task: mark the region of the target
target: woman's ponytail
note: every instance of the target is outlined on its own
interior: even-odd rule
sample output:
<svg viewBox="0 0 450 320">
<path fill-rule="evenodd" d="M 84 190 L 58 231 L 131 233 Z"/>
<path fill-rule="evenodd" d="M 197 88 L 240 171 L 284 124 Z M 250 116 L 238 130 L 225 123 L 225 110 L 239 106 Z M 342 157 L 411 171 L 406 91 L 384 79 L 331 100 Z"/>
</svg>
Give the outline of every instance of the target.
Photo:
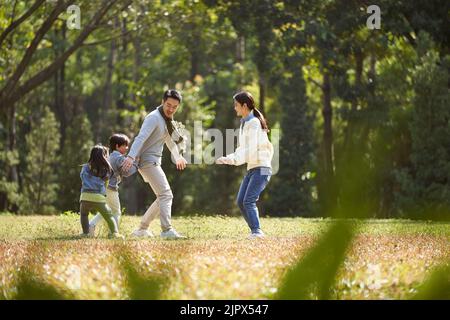
<svg viewBox="0 0 450 320">
<path fill-rule="evenodd" d="M 253 110 L 255 117 L 257 117 L 259 120 L 261 124 L 262 129 L 268 131 L 269 131 L 269 129 L 266 121 L 262 113 L 256 108 L 253 109 Z"/>
</svg>

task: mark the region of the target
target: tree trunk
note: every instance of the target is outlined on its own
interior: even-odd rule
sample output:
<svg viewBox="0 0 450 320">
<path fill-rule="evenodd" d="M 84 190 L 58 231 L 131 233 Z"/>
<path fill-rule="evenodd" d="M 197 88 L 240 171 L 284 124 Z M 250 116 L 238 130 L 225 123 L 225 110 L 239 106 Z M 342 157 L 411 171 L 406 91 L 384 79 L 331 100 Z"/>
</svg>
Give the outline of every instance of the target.
<svg viewBox="0 0 450 320">
<path fill-rule="evenodd" d="M 325 70 L 323 77 L 322 91 L 323 95 L 323 104 L 322 113 L 324 122 L 323 141 L 323 174 L 325 191 L 323 195 L 323 200 L 325 214 L 329 214 L 337 205 L 337 197 L 335 181 L 334 167 L 333 144 L 332 121 L 332 114 L 333 116 L 331 101 L 331 86 L 329 73 Z"/>
<path fill-rule="evenodd" d="M 126 183 L 123 189 L 126 194 L 127 201 L 125 205 L 128 214 L 133 214 L 135 215 L 142 211 L 145 212 L 146 208 L 140 204 L 146 196 L 142 197 L 142 190 L 139 188 L 148 188 L 148 184 L 138 184 L 138 179 L 142 179 L 136 177 L 131 180 L 125 179 L 124 183 Z M 142 62 L 141 55 L 141 43 L 142 39 L 140 31 L 132 34 L 131 40 L 133 53 L 133 59 L 132 80 L 135 85 L 139 81 Z M 137 110 L 138 101 L 134 89 L 130 94 L 130 99 L 132 102 L 133 110 Z M 129 127 L 131 124 L 131 119 L 126 118 L 124 122 L 121 118 L 120 124 Z M 128 108 L 128 106 L 122 103 L 122 107 Z M 141 7 L 141 11 L 145 11 L 145 7 Z M 141 18 L 137 18 L 139 23 Z M 126 48 L 122 47 L 123 51 Z M 140 174 L 136 174 L 137 177 Z"/>
<path fill-rule="evenodd" d="M 54 99 L 55 107 L 54 109 L 60 123 L 60 134 L 61 132 L 60 149 L 63 145 L 65 140 L 65 133 L 67 126 L 68 119 L 67 114 L 65 103 L 65 61 L 59 70 L 55 74 L 55 95 Z M 65 44 L 66 36 L 66 24 L 63 24 L 61 31 L 61 41 Z M 55 52 L 55 58 L 61 55 L 65 50 L 64 46 L 58 46 Z"/>
<path fill-rule="evenodd" d="M 45 162 L 47 154 L 47 141 L 44 141 L 43 144 L 41 151 L 41 156 L 42 156 L 41 160 L 41 164 L 38 179 L 38 188 L 36 196 L 36 202 L 34 206 L 35 212 L 40 213 L 42 212 L 42 201 L 41 196 L 42 198 L 42 192 L 44 181 L 44 172 Z"/>
<path fill-rule="evenodd" d="M 99 110 L 98 124 L 96 132 L 96 140 L 99 141 L 105 140 L 103 139 L 103 135 L 107 129 L 109 121 L 111 111 L 113 107 L 112 84 L 112 79 L 114 71 L 114 67 L 116 59 L 116 48 L 117 46 L 116 39 L 111 40 L 110 49 L 106 69 L 106 76 L 104 88 L 102 104 Z M 119 22 L 117 16 L 114 21 L 114 31 L 119 27 Z"/>
<path fill-rule="evenodd" d="M 133 83 L 137 84 L 139 82 L 141 65 L 142 64 L 141 53 L 141 42 L 142 40 L 141 31 L 139 31 L 132 34 L 131 42 L 133 49 L 133 62 L 132 79 Z M 135 93 L 134 89 L 130 94 L 130 101 L 131 99 L 133 106 L 133 110 L 137 105 L 137 98 L 135 94 Z M 141 18 L 137 17 L 139 23 Z M 142 6 L 141 10 L 145 10 L 144 6 L 143 8 Z"/>
<path fill-rule="evenodd" d="M 191 53 L 191 66 L 190 75 L 190 79 L 192 82 L 195 78 L 195 76 L 199 74 L 199 58 L 198 53 L 196 49 L 194 49 Z"/>
<path fill-rule="evenodd" d="M 240 63 L 241 64 L 244 62 L 245 58 L 245 37 L 241 35 L 239 35 L 237 39 L 236 46 L 236 63 Z"/>
<path fill-rule="evenodd" d="M 376 64 L 376 58 L 374 54 L 371 54 L 370 59 L 370 67 L 368 75 L 369 80 L 368 91 L 373 98 L 374 94 L 376 79 L 376 72 L 375 68 Z"/>
<path fill-rule="evenodd" d="M 8 121 L 9 125 L 8 136 L 8 151 L 13 152 L 16 148 L 17 133 L 16 128 L 16 108 L 15 104 L 10 106 Z M 17 165 L 12 165 L 9 169 L 9 176 L 8 182 L 19 183 L 18 175 L 18 169 Z M 12 212 L 17 212 L 18 208 L 16 204 L 12 203 L 11 205 L 6 198 L 6 207 L 9 211 L 10 208 Z"/>
<path fill-rule="evenodd" d="M 236 44 L 236 50 L 235 63 L 242 65 L 244 65 L 243 64 L 245 60 L 245 37 L 241 35 L 239 35 Z M 239 91 L 243 90 L 244 84 L 244 69 L 240 67 L 238 77 L 238 83 L 239 87 L 238 90 Z"/>
<path fill-rule="evenodd" d="M 348 151 L 353 149 L 354 144 L 355 132 L 355 128 L 357 125 L 358 118 L 355 117 L 358 111 L 358 103 L 360 99 L 362 87 L 362 77 L 364 58 L 363 52 L 359 50 L 355 54 L 355 83 L 353 87 L 353 93 L 354 95 L 352 99 L 351 106 L 350 117 L 348 121 L 344 136 L 344 152 Z"/>
<path fill-rule="evenodd" d="M 200 75 L 200 51 L 199 51 L 201 43 L 201 33 L 197 30 L 195 26 L 194 26 L 192 31 L 191 32 L 193 33 L 192 37 L 194 40 L 189 49 L 191 56 L 190 81 L 191 80 L 192 82 L 199 73 Z"/>
<path fill-rule="evenodd" d="M 138 83 L 139 79 L 139 71 L 142 63 L 141 58 L 141 39 L 137 36 L 136 35 L 133 39 L 134 54 L 133 67 L 132 77 L 133 79 L 133 83 Z M 137 105 L 137 101 L 134 90 L 130 95 L 131 100 L 135 106 Z"/>
<path fill-rule="evenodd" d="M 260 94 L 259 103 L 258 109 L 262 112 L 264 113 L 265 108 L 265 104 L 266 86 L 266 77 L 264 73 L 264 71 L 260 71 L 259 74 L 259 79 L 258 81 Z"/>
</svg>

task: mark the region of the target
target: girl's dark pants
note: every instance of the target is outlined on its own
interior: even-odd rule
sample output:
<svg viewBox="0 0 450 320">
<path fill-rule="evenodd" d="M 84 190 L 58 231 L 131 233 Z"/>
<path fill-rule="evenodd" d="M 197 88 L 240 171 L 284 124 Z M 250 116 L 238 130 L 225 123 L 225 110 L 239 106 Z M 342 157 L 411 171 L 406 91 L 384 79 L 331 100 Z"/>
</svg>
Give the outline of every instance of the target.
<svg viewBox="0 0 450 320">
<path fill-rule="evenodd" d="M 82 200 L 80 203 L 80 220 L 84 234 L 89 234 L 89 213 L 94 214 L 100 213 L 108 225 L 109 229 L 111 233 L 118 233 L 118 228 L 110 208 L 105 203 L 97 202 L 86 201 Z"/>
</svg>

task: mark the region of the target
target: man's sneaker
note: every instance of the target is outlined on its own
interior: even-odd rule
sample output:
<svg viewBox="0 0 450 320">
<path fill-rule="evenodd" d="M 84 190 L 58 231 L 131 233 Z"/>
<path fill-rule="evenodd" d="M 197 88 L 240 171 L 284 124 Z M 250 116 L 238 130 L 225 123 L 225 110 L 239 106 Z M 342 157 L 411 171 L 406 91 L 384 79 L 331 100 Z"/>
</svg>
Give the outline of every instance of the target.
<svg viewBox="0 0 450 320">
<path fill-rule="evenodd" d="M 169 230 L 162 232 L 161 233 L 161 238 L 166 239 L 185 239 L 186 237 L 181 235 L 174 229 L 169 229 Z"/>
<path fill-rule="evenodd" d="M 120 239 L 124 240 L 126 238 L 123 235 L 117 232 L 111 234 L 110 233 L 109 238 L 114 239 Z"/>
<path fill-rule="evenodd" d="M 91 237 L 95 237 L 95 232 L 96 226 L 94 225 L 89 225 L 89 236 Z"/>
<path fill-rule="evenodd" d="M 261 239 L 266 237 L 265 236 L 264 233 L 260 232 L 256 233 L 251 233 L 248 237 L 249 240 L 257 239 Z"/>
<path fill-rule="evenodd" d="M 153 233 L 150 231 L 142 229 L 136 229 L 132 234 L 132 236 L 137 237 L 147 238 L 154 237 Z"/>
</svg>

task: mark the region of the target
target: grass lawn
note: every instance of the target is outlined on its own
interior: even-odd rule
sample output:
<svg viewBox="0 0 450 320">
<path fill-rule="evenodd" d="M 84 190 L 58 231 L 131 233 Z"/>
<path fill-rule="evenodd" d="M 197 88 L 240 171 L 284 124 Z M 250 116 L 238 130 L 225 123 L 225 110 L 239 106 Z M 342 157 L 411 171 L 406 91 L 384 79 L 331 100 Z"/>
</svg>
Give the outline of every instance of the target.
<svg viewBox="0 0 450 320">
<path fill-rule="evenodd" d="M 142 240 L 136 240 L 128 236 L 126 241 L 110 240 L 101 236 L 95 239 L 80 239 L 76 237 L 80 232 L 79 216 L 70 214 L 57 216 L 22 216 L 0 215 L 0 298 L 12 299 L 15 293 L 18 270 L 25 266 L 35 272 L 41 280 L 82 299 L 129 299 L 125 275 L 118 262 L 117 253 L 125 245 L 135 262 L 136 268 L 143 276 L 164 278 L 160 299 L 270 299 L 276 293 L 284 274 L 306 251 L 332 221 L 327 219 L 283 218 L 262 218 L 262 226 L 267 235 L 266 239 L 251 241 L 246 239 L 248 231 L 242 218 L 217 216 L 211 217 L 198 216 L 173 218 L 173 224 L 178 231 L 188 236 L 187 240 L 165 241 L 158 238 Z M 364 224 L 354 220 L 358 233 L 339 272 L 333 290 L 332 299 L 407 299 L 426 277 L 435 265 L 450 261 L 450 223 L 439 222 L 418 222 L 403 220 L 368 220 Z M 129 235 L 139 223 L 140 217 L 124 216 L 121 226 L 121 233 Z M 150 228 L 155 234 L 159 234 L 159 222 L 153 222 Z"/>
</svg>

